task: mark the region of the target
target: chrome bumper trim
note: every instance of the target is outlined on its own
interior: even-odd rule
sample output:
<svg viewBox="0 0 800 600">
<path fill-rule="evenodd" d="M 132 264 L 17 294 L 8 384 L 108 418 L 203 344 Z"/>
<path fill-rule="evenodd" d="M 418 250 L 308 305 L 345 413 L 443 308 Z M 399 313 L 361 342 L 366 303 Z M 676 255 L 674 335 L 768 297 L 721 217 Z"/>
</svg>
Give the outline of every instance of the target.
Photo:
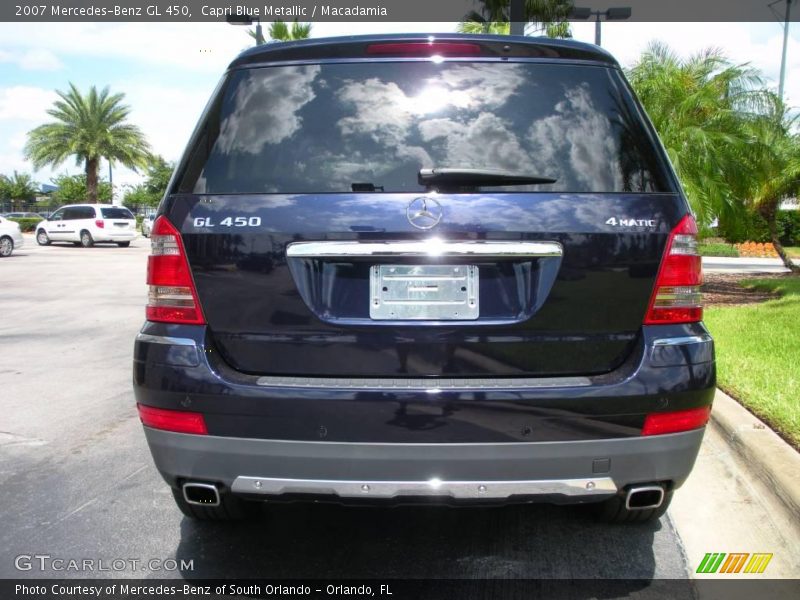
<svg viewBox="0 0 800 600">
<path fill-rule="evenodd" d="M 290 258 L 355 257 L 463 257 L 479 256 L 504 257 L 560 257 L 564 253 L 561 244 L 554 242 L 475 241 L 449 241 L 436 238 L 416 241 L 360 242 L 356 241 L 331 241 L 297 242 L 289 244 L 286 249 L 286 255 Z"/>
<path fill-rule="evenodd" d="M 340 389 L 399 390 L 434 392 L 456 390 L 509 389 L 513 390 L 541 388 L 574 387 L 584 387 L 592 384 L 588 377 L 512 378 L 446 378 L 442 377 L 428 378 L 353 378 L 317 377 L 261 376 L 256 381 L 258 386 L 273 387 Z"/>
<path fill-rule="evenodd" d="M 657 339 L 652 342 L 652 346 L 672 346 L 712 342 L 712 337 L 706 333 L 701 335 L 689 336 Z"/>
<path fill-rule="evenodd" d="M 148 343 L 152 343 L 177 346 L 188 346 L 195 347 L 197 342 L 189 338 L 183 338 L 164 336 L 159 336 L 142 333 L 138 333 L 136 337 L 136 341 Z"/>
<path fill-rule="evenodd" d="M 425 481 L 364 481 L 283 479 L 240 476 L 234 480 L 231 490 L 235 493 L 274 495 L 287 494 L 312 494 L 333 495 L 345 498 L 394 498 L 402 496 L 445 497 L 460 499 L 504 499 L 514 496 L 555 495 L 576 496 L 610 495 L 616 493 L 617 489 L 612 479 L 607 477 L 578 479 L 515 481 L 442 481 L 435 478 Z"/>
</svg>

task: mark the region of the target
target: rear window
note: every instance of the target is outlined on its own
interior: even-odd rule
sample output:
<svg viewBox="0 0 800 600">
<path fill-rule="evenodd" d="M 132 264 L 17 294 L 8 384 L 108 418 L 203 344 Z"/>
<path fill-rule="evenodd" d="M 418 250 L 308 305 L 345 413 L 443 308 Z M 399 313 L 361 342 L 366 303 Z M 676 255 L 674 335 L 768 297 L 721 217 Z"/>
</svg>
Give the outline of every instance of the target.
<svg viewBox="0 0 800 600">
<path fill-rule="evenodd" d="M 134 219 L 133 215 L 128 209 L 120 207 L 103 207 L 101 209 L 102 217 L 110 219 Z"/>
<path fill-rule="evenodd" d="M 253 193 L 318 193 L 369 190 L 392 192 L 423 192 L 416 175 L 421 168 L 491 169 L 554 179 L 556 183 L 519 186 L 482 186 L 479 190 L 589 192 L 673 192 L 659 155 L 618 70 L 603 67 L 528 63 L 430 62 L 425 61 L 285 66 L 256 68 L 231 72 L 191 146 L 176 191 L 200 194 Z"/>
</svg>

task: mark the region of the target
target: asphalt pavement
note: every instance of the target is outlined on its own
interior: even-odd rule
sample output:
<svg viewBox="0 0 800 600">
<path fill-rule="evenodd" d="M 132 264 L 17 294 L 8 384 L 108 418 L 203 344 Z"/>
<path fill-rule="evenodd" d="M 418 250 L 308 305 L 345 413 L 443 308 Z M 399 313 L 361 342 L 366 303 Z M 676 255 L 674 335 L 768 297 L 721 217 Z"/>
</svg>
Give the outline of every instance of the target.
<svg viewBox="0 0 800 600">
<path fill-rule="evenodd" d="M 714 524 L 691 515 L 692 497 L 686 496 L 677 522 L 671 512 L 655 524 L 623 527 L 597 524 L 581 508 L 538 505 L 491 508 L 414 507 L 370 509 L 320 505 L 269 506 L 255 522 L 235 524 L 200 524 L 182 517 L 152 463 L 136 413 L 131 386 L 131 357 L 134 337 L 144 319 L 147 240 L 139 239 L 129 248 L 56 246 L 38 247 L 29 235 L 26 246 L 0 262 L 0 523 L 0 578 L 15 577 L 251 577 L 497 578 L 687 578 L 696 567 L 694 557 L 688 560 L 677 526 L 696 530 L 693 540 L 706 527 L 708 551 L 735 551 L 715 546 Z M 701 470 L 706 478 L 696 489 L 725 489 L 731 472 L 713 468 L 718 454 L 705 451 L 699 461 L 713 461 Z M 55 570 L 50 559 L 92 560 L 95 570 Z M 35 555 L 49 555 L 48 568 L 17 569 Z M 101 558 L 106 567 L 121 559 L 127 567 L 98 572 Z M 738 492 L 725 492 L 728 502 Z"/>
</svg>

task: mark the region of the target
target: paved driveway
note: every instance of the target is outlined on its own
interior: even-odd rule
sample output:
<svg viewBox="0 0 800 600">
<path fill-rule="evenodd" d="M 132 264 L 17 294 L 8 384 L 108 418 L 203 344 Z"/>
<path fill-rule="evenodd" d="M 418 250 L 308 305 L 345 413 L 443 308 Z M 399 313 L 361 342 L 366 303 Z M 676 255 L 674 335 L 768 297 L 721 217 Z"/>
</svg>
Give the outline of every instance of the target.
<svg viewBox="0 0 800 600">
<path fill-rule="evenodd" d="M 12 559 L 19 554 L 43 554 L 70 559 L 181 559 L 193 561 L 193 569 L 173 572 L 126 569 L 114 575 L 130 577 L 530 577 L 685 578 L 696 567 L 688 561 L 672 515 L 647 526 L 615 527 L 595 523 L 577 508 L 546 506 L 470 509 L 423 508 L 361 509 L 326 506 L 271 506 L 255 524 L 201 525 L 182 518 L 152 464 L 135 411 L 130 374 L 133 339 L 144 317 L 147 240 L 137 240 L 130 248 L 104 247 L 85 249 L 68 246 L 37 247 L 29 237 L 27 247 L 0 261 L 0 397 L 2 401 L 0 436 L 0 504 L 2 511 L 0 577 L 57 576 L 87 576 L 78 572 L 16 572 Z M 705 468 L 706 480 L 684 499 L 679 526 L 708 534 L 696 543 L 695 554 L 707 544 L 708 551 L 748 551 L 746 547 L 720 548 L 711 523 L 690 513 L 692 503 L 721 501 L 704 495 L 710 489 L 726 490 L 728 474 Z M 737 497 L 735 490 L 725 492 L 726 503 Z M 706 451 L 700 461 L 717 460 Z"/>
</svg>

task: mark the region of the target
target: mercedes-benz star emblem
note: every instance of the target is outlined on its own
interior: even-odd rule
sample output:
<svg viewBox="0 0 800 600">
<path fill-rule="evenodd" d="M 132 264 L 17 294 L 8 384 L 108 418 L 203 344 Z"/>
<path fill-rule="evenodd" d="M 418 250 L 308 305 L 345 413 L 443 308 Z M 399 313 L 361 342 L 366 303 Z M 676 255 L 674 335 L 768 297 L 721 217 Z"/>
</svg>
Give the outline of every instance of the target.
<svg viewBox="0 0 800 600">
<path fill-rule="evenodd" d="M 409 203 L 407 207 L 407 217 L 411 225 L 419 229 L 427 230 L 433 228 L 441 221 L 443 213 L 442 207 L 438 201 L 429 197 L 418 197 Z"/>
</svg>

